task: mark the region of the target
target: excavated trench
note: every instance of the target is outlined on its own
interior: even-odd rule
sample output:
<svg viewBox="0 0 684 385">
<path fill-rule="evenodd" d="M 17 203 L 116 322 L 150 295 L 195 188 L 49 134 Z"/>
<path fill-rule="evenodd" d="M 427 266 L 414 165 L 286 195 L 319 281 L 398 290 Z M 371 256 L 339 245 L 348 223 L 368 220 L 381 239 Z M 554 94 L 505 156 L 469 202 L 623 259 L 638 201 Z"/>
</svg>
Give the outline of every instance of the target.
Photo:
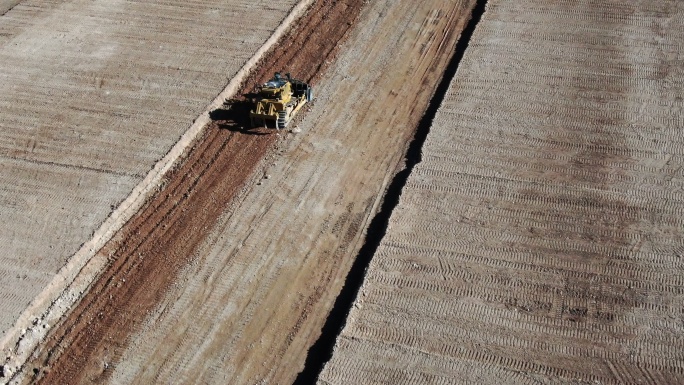
<svg viewBox="0 0 684 385">
<path fill-rule="evenodd" d="M 422 150 L 437 112 L 445 97 L 451 82 L 455 76 L 474 32 L 486 9 L 487 0 L 478 0 L 472 12 L 471 17 L 458 42 L 437 88 L 427 108 L 416 129 L 414 137 L 409 146 L 405 155 L 405 168 L 395 175 L 388 187 L 379 211 L 370 223 L 365 240 L 348 274 L 343 287 L 335 302 L 323 327 L 319 339 L 313 344 L 308 353 L 304 368 L 295 380 L 294 385 L 302 385 L 315 384 L 326 363 L 332 358 L 335 343 L 345 324 L 346 320 L 364 280 L 367 268 L 386 233 L 391 215 L 399 203 L 401 193 L 413 169 L 422 159 Z"/>
</svg>

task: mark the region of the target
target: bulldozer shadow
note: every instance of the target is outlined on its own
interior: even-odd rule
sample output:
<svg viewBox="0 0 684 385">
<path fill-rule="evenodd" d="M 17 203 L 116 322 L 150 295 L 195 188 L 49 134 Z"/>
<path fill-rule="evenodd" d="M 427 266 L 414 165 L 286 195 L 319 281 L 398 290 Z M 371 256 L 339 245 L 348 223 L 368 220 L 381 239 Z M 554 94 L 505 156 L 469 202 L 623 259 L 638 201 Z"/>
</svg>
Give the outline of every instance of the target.
<svg viewBox="0 0 684 385">
<path fill-rule="evenodd" d="M 273 131 L 260 128 L 252 128 L 249 116 L 251 105 L 250 100 L 227 100 L 222 107 L 211 111 L 209 115 L 211 120 L 215 122 L 220 129 L 222 129 L 249 135 L 269 135 Z"/>
</svg>

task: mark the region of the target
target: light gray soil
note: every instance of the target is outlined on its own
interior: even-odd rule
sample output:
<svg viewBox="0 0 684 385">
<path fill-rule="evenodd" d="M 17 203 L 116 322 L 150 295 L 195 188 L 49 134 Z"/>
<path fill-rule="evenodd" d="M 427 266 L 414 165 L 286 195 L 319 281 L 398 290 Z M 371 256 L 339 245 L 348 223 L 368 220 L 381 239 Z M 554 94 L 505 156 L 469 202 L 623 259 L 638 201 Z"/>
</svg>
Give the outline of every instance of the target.
<svg viewBox="0 0 684 385">
<path fill-rule="evenodd" d="M 571 383 L 684 383 L 684 201 L 683 74 L 684 7 L 680 1 L 537 1 L 491 0 L 423 148 L 423 161 L 413 171 L 331 359 L 320 378 L 320 384 L 476 383 L 480 384 Z"/>
</svg>

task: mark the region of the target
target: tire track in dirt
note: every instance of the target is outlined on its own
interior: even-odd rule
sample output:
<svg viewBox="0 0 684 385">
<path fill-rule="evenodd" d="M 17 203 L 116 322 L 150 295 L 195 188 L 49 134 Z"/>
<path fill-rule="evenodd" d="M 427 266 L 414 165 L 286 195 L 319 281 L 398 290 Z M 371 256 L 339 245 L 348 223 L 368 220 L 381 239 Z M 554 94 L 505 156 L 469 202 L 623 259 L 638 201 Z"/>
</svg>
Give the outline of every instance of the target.
<svg viewBox="0 0 684 385">
<path fill-rule="evenodd" d="M 215 111 L 212 115 L 214 120 L 189 151 L 183 162 L 168 174 L 165 184 L 101 252 L 109 256 L 110 265 L 91 287 L 71 313 L 50 332 L 44 345 L 35 350 L 33 359 L 24 367 L 24 372 L 33 371 L 32 381 L 48 384 L 99 381 L 106 379 L 130 336 L 154 308 L 182 267 L 191 261 L 195 249 L 205 236 L 205 232 L 217 219 L 274 144 L 277 137 L 270 131 L 252 129 L 243 133 L 245 105 L 237 102 L 232 108 Z M 296 26 L 282 39 L 282 43 L 267 54 L 243 85 L 239 95 L 249 91 L 253 83 L 264 81 L 277 71 L 284 70 L 315 85 L 318 75 L 334 58 L 342 41 L 358 16 L 363 4 L 361 0 L 316 2 Z"/>
<path fill-rule="evenodd" d="M 4 1 L 0 1 L 0 17 L 5 15 L 6 13 L 10 11 L 15 7 L 20 4 L 22 0 L 2 0 Z"/>
</svg>

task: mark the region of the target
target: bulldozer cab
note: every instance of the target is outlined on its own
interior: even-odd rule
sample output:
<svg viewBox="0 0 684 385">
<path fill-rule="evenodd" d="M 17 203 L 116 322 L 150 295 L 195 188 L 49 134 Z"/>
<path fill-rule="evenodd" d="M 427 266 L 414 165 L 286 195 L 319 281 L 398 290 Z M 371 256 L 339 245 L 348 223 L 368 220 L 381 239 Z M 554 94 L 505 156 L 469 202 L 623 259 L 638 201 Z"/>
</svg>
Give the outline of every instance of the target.
<svg viewBox="0 0 684 385">
<path fill-rule="evenodd" d="M 273 79 L 269 80 L 261 86 L 259 94 L 263 98 L 271 100 L 285 102 L 285 103 L 289 100 L 292 93 L 290 84 L 287 80 L 282 78 L 279 73 L 276 73 Z"/>
</svg>

